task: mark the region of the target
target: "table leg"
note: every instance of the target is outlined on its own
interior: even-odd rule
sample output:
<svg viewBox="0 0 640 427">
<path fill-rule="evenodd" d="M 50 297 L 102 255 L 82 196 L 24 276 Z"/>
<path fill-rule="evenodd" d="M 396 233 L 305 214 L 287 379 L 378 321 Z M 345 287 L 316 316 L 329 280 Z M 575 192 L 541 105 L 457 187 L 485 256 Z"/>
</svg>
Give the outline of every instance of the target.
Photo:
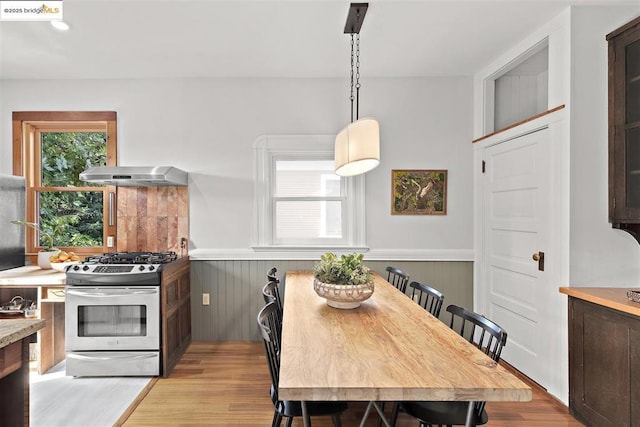
<svg viewBox="0 0 640 427">
<path fill-rule="evenodd" d="M 303 418 L 303 423 L 304 427 L 311 427 L 311 423 L 309 415 L 307 409 L 306 403 L 305 401 L 301 401 L 302 414 Z"/>
<path fill-rule="evenodd" d="M 379 415 L 381 420 L 387 427 L 391 427 L 389 422 L 386 418 L 383 411 L 382 410 L 379 406 L 376 401 L 370 401 L 366 409 L 360 424 L 360 427 L 364 427 L 365 424 L 370 412 L 372 407 L 375 408 Z"/>
<path fill-rule="evenodd" d="M 372 407 L 373 403 L 373 401 L 370 401 L 366 409 L 360 424 L 360 427 L 364 427 L 366 421 L 368 417 Z"/>
<path fill-rule="evenodd" d="M 470 427 L 474 425 L 472 422 L 473 422 L 473 413 L 475 408 L 474 401 L 470 401 L 468 405 L 466 420 L 465 425 L 466 427 Z"/>
</svg>

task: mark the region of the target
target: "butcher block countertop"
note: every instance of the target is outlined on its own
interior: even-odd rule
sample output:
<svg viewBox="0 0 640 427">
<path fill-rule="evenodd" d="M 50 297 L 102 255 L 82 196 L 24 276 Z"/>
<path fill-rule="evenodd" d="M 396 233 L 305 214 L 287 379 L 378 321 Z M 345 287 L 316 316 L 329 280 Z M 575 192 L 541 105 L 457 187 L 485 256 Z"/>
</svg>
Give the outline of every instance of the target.
<svg viewBox="0 0 640 427">
<path fill-rule="evenodd" d="M 25 266 L 21 267 L 0 271 L 0 286 L 41 286 L 64 285 L 66 277 L 65 273 L 50 269 L 42 269 L 37 266 Z"/>
<path fill-rule="evenodd" d="M 0 348 L 3 348 L 11 344 L 31 335 L 44 327 L 46 322 L 45 320 L 37 319 L 17 319 L 13 320 L 0 320 Z"/>
<path fill-rule="evenodd" d="M 640 317 L 640 303 L 634 302 L 627 298 L 627 290 L 633 290 L 640 291 L 640 288 L 635 287 L 619 288 L 583 287 L 560 287 L 560 292 L 567 295 L 609 308 Z"/>
</svg>

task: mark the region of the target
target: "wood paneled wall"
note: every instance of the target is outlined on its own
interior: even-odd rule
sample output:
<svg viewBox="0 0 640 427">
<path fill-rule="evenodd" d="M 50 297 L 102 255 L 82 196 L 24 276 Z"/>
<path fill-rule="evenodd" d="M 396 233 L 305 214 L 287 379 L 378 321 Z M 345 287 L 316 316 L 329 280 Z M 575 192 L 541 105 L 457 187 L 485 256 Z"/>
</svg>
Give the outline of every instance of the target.
<svg viewBox="0 0 640 427">
<path fill-rule="evenodd" d="M 116 246 L 118 251 L 174 251 L 179 254 L 186 255 L 187 244 L 181 253 L 180 244 L 182 238 L 189 239 L 189 210 L 188 187 L 170 186 L 157 186 L 155 187 L 119 187 L 117 199 L 117 225 L 118 233 Z"/>
<path fill-rule="evenodd" d="M 231 260 L 229 261 L 191 261 L 191 291 L 192 333 L 193 341 L 255 341 L 259 340 L 256 318 L 258 311 L 265 305 L 261 289 L 266 283 L 266 271 L 275 265 L 281 278 L 287 270 L 310 270 L 315 261 L 301 261 Z M 473 262 L 424 261 L 420 262 L 370 261 L 365 263 L 373 270 L 386 277 L 385 268 L 390 265 L 403 269 L 411 276 L 410 280 L 426 283 L 440 290 L 445 296 L 444 307 L 451 303 L 473 309 Z M 210 293 L 210 306 L 203 306 L 202 300 L 202 293 Z M 448 313 L 443 309 L 440 318 L 448 322 Z"/>
</svg>

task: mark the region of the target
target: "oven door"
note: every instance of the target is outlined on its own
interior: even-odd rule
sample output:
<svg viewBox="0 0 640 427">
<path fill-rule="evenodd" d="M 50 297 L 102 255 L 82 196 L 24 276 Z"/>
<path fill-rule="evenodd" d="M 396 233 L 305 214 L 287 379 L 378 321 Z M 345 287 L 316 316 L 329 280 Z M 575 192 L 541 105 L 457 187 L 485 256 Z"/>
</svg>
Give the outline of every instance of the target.
<svg viewBox="0 0 640 427">
<path fill-rule="evenodd" d="M 159 330 L 160 316 L 160 288 L 156 286 L 119 286 L 104 287 L 72 286 L 66 287 L 65 324 L 66 351 L 160 350 L 160 334 Z"/>
</svg>

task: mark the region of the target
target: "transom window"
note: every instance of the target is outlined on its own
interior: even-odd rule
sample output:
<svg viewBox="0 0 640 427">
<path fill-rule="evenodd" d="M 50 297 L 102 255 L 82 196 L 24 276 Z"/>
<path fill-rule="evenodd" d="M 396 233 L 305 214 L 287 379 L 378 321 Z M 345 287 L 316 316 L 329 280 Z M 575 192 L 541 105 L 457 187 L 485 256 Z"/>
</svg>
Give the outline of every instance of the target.
<svg viewBox="0 0 640 427">
<path fill-rule="evenodd" d="M 256 213 L 254 245 L 257 249 L 291 247 L 351 247 L 364 245 L 364 177 L 341 177 L 335 174 L 333 156 L 333 136 L 267 136 L 259 139 L 254 145 L 256 162 Z"/>
</svg>

